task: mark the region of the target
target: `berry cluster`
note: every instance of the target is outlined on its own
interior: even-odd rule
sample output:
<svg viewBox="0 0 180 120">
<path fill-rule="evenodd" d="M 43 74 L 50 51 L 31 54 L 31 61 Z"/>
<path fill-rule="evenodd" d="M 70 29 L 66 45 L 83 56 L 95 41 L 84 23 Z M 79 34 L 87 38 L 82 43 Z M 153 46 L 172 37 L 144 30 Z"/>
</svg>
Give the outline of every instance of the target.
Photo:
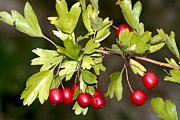
<svg viewBox="0 0 180 120">
<path fill-rule="evenodd" d="M 80 89 L 80 85 L 81 84 L 77 83 L 75 84 L 70 88 L 72 89 L 68 88 L 63 88 L 65 89 L 61 90 L 58 88 L 51 89 L 49 93 L 49 101 L 53 104 L 57 104 L 62 102 L 66 105 L 68 105 L 72 103 L 73 99 L 73 94 L 74 94 L 76 90 Z M 84 93 L 80 92 L 78 95 L 76 100 L 81 107 L 84 108 L 88 107 L 90 105 L 96 109 L 99 109 L 105 106 L 106 102 L 102 95 L 101 91 L 97 89 L 96 91 L 95 89 L 95 92 L 93 96 L 92 96 L 88 93 Z"/>
<path fill-rule="evenodd" d="M 152 72 L 147 72 L 147 73 L 143 75 L 142 80 L 142 82 L 145 88 L 149 90 L 150 90 L 155 87 L 158 83 L 158 79 L 156 75 Z M 144 104 L 146 102 L 147 98 L 146 94 L 141 90 L 138 89 L 133 91 L 132 92 L 130 96 L 130 100 L 132 101 L 132 103 L 138 106 L 140 106 Z M 117 28 L 115 26 L 116 30 L 116 35 L 119 36 L 121 32 L 125 32 L 127 29 L 130 33 L 132 31 L 130 27 L 128 25 L 124 24 L 120 24 Z"/>
</svg>

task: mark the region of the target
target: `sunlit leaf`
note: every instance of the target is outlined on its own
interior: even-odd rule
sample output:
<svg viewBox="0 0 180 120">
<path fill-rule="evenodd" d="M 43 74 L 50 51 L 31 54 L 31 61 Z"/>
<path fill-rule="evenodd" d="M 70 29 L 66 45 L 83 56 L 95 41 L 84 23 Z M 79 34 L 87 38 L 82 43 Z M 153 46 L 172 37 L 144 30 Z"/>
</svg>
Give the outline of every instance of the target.
<svg viewBox="0 0 180 120">
<path fill-rule="evenodd" d="M 110 77 L 111 81 L 111 82 L 108 88 L 108 93 L 107 91 L 106 96 L 109 96 L 111 98 L 115 97 L 113 96 L 116 95 L 117 100 L 120 101 L 122 97 L 123 86 L 122 85 L 122 76 L 124 71 L 124 67 L 123 70 L 120 72 L 116 72 L 112 73 Z"/>
<path fill-rule="evenodd" d="M 75 102 L 74 106 L 73 106 L 72 110 L 75 110 L 75 113 L 76 115 L 80 115 L 82 113 L 84 115 L 86 115 L 88 110 L 88 107 L 84 108 L 80 107 L 78 103 L 79 102 Z"/>
<path fill-rule="evenodd" d="M 135 75 L 136 74 L 140 74 L 138 75 L 143 76 L 144 74 L 145 71 L 146 73 L 146 69 L 143 65 L 136 61 L 132 59 L 130 59 L 130 66 L 131 68 Z"/>
<path fill-rule="evenodd" d="M 40 57 L 38 57 L 33 59 L 31 63 L 31 65 L 43 65 L 40 70 L 41 71 L 48 70 L 54 66 L 58 64 L 63 60 L 63 56 L 59 54 L 58 53 L 58 52 L 53 50 L 49 50 L 38 48 L 32 51 Z"/>
<path fill-rule="evenodd" d="M 47 71 L 42 71 L 37 73 L 33 75 L 27 80 L 26 85 L 26 89 L 22 92 L 21 97 L 21 99 L 25 99 L 23 101 L 23 105 L 28 105 L 28 106 L 32 104 L 33 101 L 37 98 L 39 98 L 40 103 L 43 104 L 45 100 L 49 99 L 48 98 L 50 86 L 53 79 L 53 71 L 51 70 L 45 70 Z"/>
<path fill-rule="evenodd" d="M 89 69 L 90 70 L 93 64 L 94 66 L 95 64 L 93 60 L 90 56 L 84 56 L 83 59 L 82 64 L 82 68 L 85 69 Z"/>
<path fill-rule="evenodd" d="M 178 120 L 178 117 L 176 109 L 176 105 L 169 100 L 164 101 L 162 98 L 158 97 L 156 98 L 155 98 L 151 100 L 151 104 L 152 108 L 159 118 L 166 120 Z"/>
<path fill-rule="evenodd" d="M 18 30 L 33 37 L 44 37 L 44 35 L 43 35 L 40 27 L 36 16 L 30 4 L 27 2 L 24 9 L 24 17 L 17 11 L 12 9 L 11 14 L 10 14 L 6 12 L 0 12 L 0 20 L 1 20 L 6 23 L 10 25 L 15 27 Z"/>
<path fill-rule="evenodd" d="M 180 84 L 180 71 L 178 70 L 172 69 L 174 70 L 170 70 L 170 75 L 172 76 L 167 76 L 163 79 L 166 81 L 174 82 Z"/>
<path fill-rule="evenodd" d="M 97 77 L 91 73 L 91 72 L 87 70 L 83 70 L 82 73 L 82 78 L 84 82 L 91 85 L 92 84 L 98 83 L 97 82 Z"/>
<path fill-rule="evenodd" d="M 66 81 L 70 80 L 72 77 L 77 68 L 78 62 L 76 61 L 64 61 L 61 66 L 62 69 L 60 70 L 59 75 L 62 80 L 64 77 L 66 77 Z"/>
<path fill-rule="evenodd" d="M 100 45 L 100 43 L 94 41 L 96 40 L 92 39 L 88 41 L 86 45 L 84 50 L 84 54 L 91 54 L 95 52 L 96 51 L 96 47 L 97 49 Z"/>
<path fill-rule="evenodd" d="M 180 60 L 180 56 L 178 48 L 176 44 L 175 37 L 175 33 L 173 32 L 171 32 L 169 36 L 167 34 L 166 37 L 166 44 L 170 51 Z"/>
<path fill-rule="evenodd" d="M 66 1 L 64 0 L 56 0 L 56 9 L 59 17 L 57 18 L 59 19 L 53 20 L 50 22 L 53 24 L 59 29 L 63 32 L 65 33 L 72 34 L 76 26 L 80 16 L 81 12 L 80 3 L 78 2 L 73 5 L 70 10 L 71 11 L 68 11 L 68 7 Z"/>
<path fill-rule="evenodd" d="M 64 45 L 66 49 L 65 51 L 65 55 L 66 55 L 71 58 L 75 60 L 79 59 L 78 58 L 78 57 L 81 47 L 81 46 L 77 44 L 79 43 L 74 43 L 71 39 L 67 39 L 64 41 Z"/>
</svg>

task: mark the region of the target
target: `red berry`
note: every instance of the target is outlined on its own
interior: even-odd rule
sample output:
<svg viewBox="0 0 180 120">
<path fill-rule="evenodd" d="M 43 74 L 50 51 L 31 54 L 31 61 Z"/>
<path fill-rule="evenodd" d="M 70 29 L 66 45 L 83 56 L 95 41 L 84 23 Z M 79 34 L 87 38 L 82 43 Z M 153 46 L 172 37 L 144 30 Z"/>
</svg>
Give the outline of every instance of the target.
<svg viewBox="0 0 180 120">
<path fill-rule="evenodd" d="M 100 96 L 94 96 L 91 101 L 91 105 L 96 109 L 99 109 L 105 106 L 106 102 L 104 98 L 103 97 L 99 95 Z"/>
<path fill-rule="evenodd" d="M 147 72 L 142 78 L 143 85 L 147 88 L 146 89 L 150 90 L 151 89 L 155 87 L 158 83 L 158 79 L 156 75 L 152 72 Z"/>
<path fill-rule="evenodd" d="M 134 91 L 132 94 L 131 92 L 130 99 L 132 102 L 134 104 L 138 106 L 140 106 L 144 104 L 146 102 L 147 98 L 146 94 L 141 90 L 134 90 Z"/>
<path fill-rule="evenodd" d="M 73 93 L 71 89 L 69 88 L 65 88 L 63 91 L 63 103 L 67 105 L 68 105 L 72 102 L 73 98 Z"/>
<path fill-rule="evenodd" d="M 101 91 L 97 89 L 96 91 L 95 89 L 95 93 L 94 96 L 102 96 L 102 92 Z"/>
<path fill-rule="evenodd" d="M 51 89 L 49 93 L 49 101 L 53 104 L 57 104 L 61 102 L 62 102 L 63 98 L 63 94 L 61 90 L 57 88 L 53 88 L 55 89 Z"/>
<path fill-rule="evenodd" d="M 117 28 L 116 33 L 117 36 L 119 36 L 120 32 L 125 32 L 126 29 L 128 29 L 130 33 L 132 31 L 130 27 L 128 25 L 124 24 L 120 24 Z"/>
<path fill-rule="evenodd" d="M 79 82 L 75 84 L 71 87 L 71 89 L 73 93 L 78 89 L 80 88 L 80 83 Z"/>
<path fill-rule="evenodd" d="M 91 103 L 91 96 L 87 93 L 80 93 L 77 98 L 77 101 L 80 106 L 84 108 L 90 105 Z"/>
</svg>

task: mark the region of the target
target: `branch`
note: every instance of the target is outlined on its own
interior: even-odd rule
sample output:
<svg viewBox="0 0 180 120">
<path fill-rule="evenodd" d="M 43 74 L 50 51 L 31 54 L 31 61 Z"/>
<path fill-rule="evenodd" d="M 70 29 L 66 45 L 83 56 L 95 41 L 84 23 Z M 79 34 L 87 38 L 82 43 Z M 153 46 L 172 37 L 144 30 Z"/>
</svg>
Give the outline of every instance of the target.
<svg viewBox="0 0 180 120">
<path fill-rule="evenodd" d="M 158 61 L 148 58 L 145 57 L 135 56 L 130 57 L 133 59 L 140 60 L 154 64 L 165 67 L 173 69 L 180 70 L 180 67 L 174 66 L 170 64 Z"/>
<path fill-rule="evenodd" d="M 165 67 L 178 70 L 180 71 L 180 67 L 174 66 L 170 64 L 158 61 L 148 58 L 144 57 L 136 56 L 131 56 L 130 58 L 138 60 L 140 60 L 154 64 Z M 108 55 L 116 55 L 121 56 L 121 55 L 115 52 L 111 51 L 101 50 L 97 50 L 98 53 Z"/>
</svg>

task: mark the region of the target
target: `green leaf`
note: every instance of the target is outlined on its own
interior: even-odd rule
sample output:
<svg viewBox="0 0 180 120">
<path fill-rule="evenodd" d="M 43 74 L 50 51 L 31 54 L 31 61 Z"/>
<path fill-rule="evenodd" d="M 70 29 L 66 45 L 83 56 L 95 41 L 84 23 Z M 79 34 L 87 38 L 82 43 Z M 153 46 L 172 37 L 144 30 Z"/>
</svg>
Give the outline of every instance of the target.
<svg viewBox="0 0 180 120">
<path fill-rule="evenodd" d="M 64 33 L 60 30 L 57 31 L 53 30 L 54 35 L 55 35 L 63 41 L 67 40 L 65 39 L 70 39 L 74 41 L 75 41 L 75 37 L 74 33 L 70 34 Z"/>
<path fill-rule="evenodd" d="M 162 98 L 158 97 L 156 98 L 155 98 L 151 100 L 151 104 L 152 108 L 159 118 L 166 120 L 178 120 L 178 117 L 176 109 L 176 105 L 169 100 L 164 101 Z"/>
<path fill-rule="evenodd" d="M 85 93 L 87 88 L 87 84 L 84 82 L 82 74 L 80 76 L 80 80 L 79 78 L 80 82 L 80 90 L 84 93 Z"/>
<path fill-rule="evenodd" d="M 154 45 L 150 46 L 149 51 L 151 53 L 153 53 L 159 50 L 164 47 L 165 43 L 163 43 L 165 42 Z"/>
<path fill-rule="evenodd" d="M 83 59 L 82 64 L 82 68 L 85 69 L 89 69 L 90 70 L 93 64 L 94 66 L 95 64 L 93 60 L 90 56 L 84 56 Z"/>
<path fill-rule="evenodd" d="M 62 65 L 61 66 L 62 69 L 60 70 L 59 75 L 62 80 L 64 77 L 66 77 L 66 81 L 70 80 L 72 77 L 77 68 L 78 62 L 76 61 L 63 61 Z"/>
<path fill-rule="evenodd" d="M 82 16 L 83 21 L 84 25 L 88 31 L 88 32 L 92 33 L 90 32 L 93 32 L 93 29 L 91 27 L 90 17 L 92 13 L 93 9 L 92 5 L 90 3 L 87 7 L 87 9 L 83 11 Z"/>
<path fill-rule="evenodd" d="M 33 53 L 34 53 L 40 57 L 37 58 L 35 58 L 31 61 L 31 65 L 43 65 L 40 70 L 41 71 L 48 70 L 54 66 L 58 64 L 63 60 L 63 56 L 59 54 L 58 53 L 58 52 L 53 50 L 49 50 L 38 48 L 34 50 L 33 49 Z"/>
<path fill-rule="evenodd" d="M 171 65 L 178 67 L 180 67 L 174 59 L 172 57 L 170 60 L 167 58 L 164 59 Z"/>
<path fill-rule="evenodd" d="M 100 42 L 107 38 L 110 34 L 110 30 L 109 29 L 111 28 L 109 28 L 112 24 L 114 22 L 110 21 L 109 22 L 109 18 L 105 18 L 107 19 L 104 19 L 103 24 L 102 22 L 103 26 L 97 33 L 95 39 L 96 42 Z"/>
<path fill-rule="evenodd" d="M 37 73 L 33 75 L 27 80 L 26 85 L 26 89 L 22 92 L 21 97 L 20 99 L 24 99 L 23 101 L 23 105 L 29 105 L 27 106 L 31 105 L 34 100 L 38 97 L 41 104 L 43 104 L 45 100 L 47 100 L 48 99 L 49 91 L 50 86 L 53 79 L 53 70 L 45 70 L 47 71 L 42 71 Z"/>
<path fill-rule="evenodd" d="M 65 33 L 72 34 L 76 26 L 81 13 L 80 3 L 78 2 L 73 5 L 70 10 L 71 11 L 68 11 L 68 7 L 66 1 L 64 0 L 56 0 L 56 8 L 59 18 L 51 21 L 51 24 L 53 24 L 59 29 L 63 32 Z"/>
<path fill-rule="evenodd" d="M 53 79 L 51 84 L 50 89 L 57 88 L 59 87 L 62 81 L 57 77 L 55 78 L 57 79 Z"/>
<path fill-rule="evenodd" d="M 101 44 L 97 42 L 96 43 L 94 39 L 90 39 L 87 43 L 84 50 L 84 54 L 91 54 L 95 52 L 96 51 L 96 47 L 97 49 L 100 45 Z"/>
<path fill-rule="evenodd" d="M 91 15 L 90 18 L 90 23 L 93 30 L 96 31 L 100 30 L 103 26 L 102 27 L 103 21 L 103 19 L 97 16 L 94 17 L 94 19 Z"/>
<path fill-rule="evenodd" d="M 140 14 L 142 10 L 142 6 L 140 2 L 138 1 L 134 6 L 132 11 L 132 5 L 131 0 L 118 0 L 118 2 L 122 10 L 123 15 L 127 23 L 134 29 L 138 32 L 139 32 L 138 29 L 139 24 L 139 20 Z"/>
<path fill-rule="evenodd" d="M 106 69 L 106 68 L 102 63 L 98 63 L 100 64 L 97 64 L 93 66 L 92 66 L 94 70 L 94 72 L 97 74 L 95 75 L 100 75 L 100 70 L 103 71 L 107 70 Z"/>
<path fill-rule="evenodd" d="M 1 12 L 0 15 L 0 20 L 1 20 L 6 23 L 13 26 L 18 30 L 33 37 L 44 37 L 44 35 L 43 35 L 40 27 L 36 16 L 30 4 L 27 2 L 24 9 L 24 17 L 18 12 L 16 10 L 12 10 L 11 13 L 12 15 L 8 14 L 10 13 L 5 12 Z"/>
<path fill-rule="evenodd" d="M 107 91 L 106 96 L 109 96 L 111 98 L 115 97 L 113 96 L 116 95 L 117 100 L 120 101 L 122 97 L 123 86 L 122 85 L 122 76 L 124 71 L 124 67 L 121 72 L 116 72 L 112 73 L 110 77 L 111 81 L 111 82 L 108 88 L 108 93 Z"/>
<path fill-rule="evenodd" d="M 150 41 L 150 44 L 153 45 L 161 43 L 165 41 L 166 39 L 166 35 L 162 29 L 157 29 L 158 34 L 152 37 Z"/>
<path fill-rule="evenodd" d="M 147 32 L 149 31 L 145 32 L 140 36 L 137 34 L 133 34 L 133 35 L 130 41 L 130 44 L 133 45 L 135 44 L 136 46 L 136 50 L 134 51 L 138 54 L 142 54 L 146 52 L 150 47 L 151 46 L 147 43 L 150 41 L 151 37 L 151 32 Z"/>
<path fill-rule="evenodd" d="M 79 55 L 80 49 L 81 51 L 81 46 L 77 44 L 79 43 L 74 43 L 72 40 L 68 39 L 67 39 L 63 42 L 66 49 L 65 51 L 65 55 L 66 55 L 74 60 L 77 60 Z"/>
<path fill-rule="evenodd" d="M 11 25 L 12 26 L 13 26 L 13 22 L 14 22 L 12 15 L 5 11 L 1 12 L 0 13 L 0 20 L 7 24 Z"/>
<path fill-rule="evenodd" d="M 97 77 L 91 73 L 91 72 L 87 70 L 83 70 L 82 73 L 82 78 L 84 82 L 91 85 L 92 84 L 98 83 L 97 82 Z"/>
<path fill-rule="evenodd" d="M 179 84 L 180 84 L 180 71 L 178 70 L 172 69 L 174 70 L 170 70 L 170 75 L 172 76 L 167 76 L 163 79 L 166 81 L 175 82 Z"/>
<path fill-rule="evenodd" d="M 143 76 L 146 71 L 147 71 L 145 67 L 138 62 L 132 59 L 130 59 L 130 66 L 132 70 L 134 73 L 135 74 L 140 74 L 138 75 Z"/>
<path fill-rule="evenodd" d="M 139 20 L 142 9 L 142 6 L 140 1 L 139 1 L 137 2 L 136 2 L 133 8 L 133 12 L 132 10 L 134 17 L 139 24 Z"/>
<path fill-rule="evenodd" d="M 170 51 L 180 60 L 180 56 L 178 48 L 175 41 L 175 33 L 173 32 L 171 32 L 169 36 L 167 34 L 166 37 L 166 44 Z"/>
<path fill-rule="evenodd" d="M 88 110 L 88 107 L 84 108 L 80 107 L 78 103 L 79 102 L 75 102 L 74 106 L 73 106 L 72 110 L 75 110 L 75 113 L 76 115 L 80 115 L 82 113 L 84 115 L 86 115 Z"/>
</svg>

